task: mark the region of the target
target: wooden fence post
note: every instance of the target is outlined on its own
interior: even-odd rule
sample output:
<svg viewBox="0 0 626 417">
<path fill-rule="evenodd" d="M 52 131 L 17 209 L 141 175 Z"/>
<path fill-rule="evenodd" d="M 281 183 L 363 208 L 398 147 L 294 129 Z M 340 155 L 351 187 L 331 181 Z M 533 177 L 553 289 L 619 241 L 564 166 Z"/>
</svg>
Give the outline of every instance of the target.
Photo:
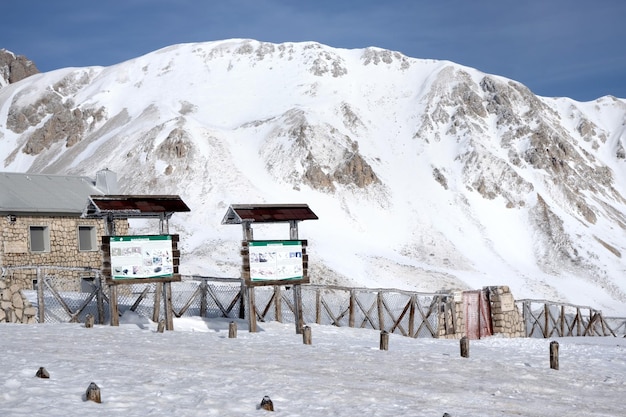
<svg viewBox="0 0 626 417">
<path fill-rule="evenodd" d="M 460 340 L 460 353 L 461 357 L 468 358 L 469 358 L 469 340 L 467 336 L 463 336 Z"/>
<path fill-rule="evenodd" d="M 317 324 L 321 324 L 321 289 L 317 287 L 316 292 L 315 306 L 316 322 Z"/>
<path fill-rule="evenodd" d="M 119 326 L 119 313 L 117 295 L 117 285 L 110 285 L 109 289 L 110 291 L 109 303 L 110 311 L 110 326 Z"/>
<path fill-rule="evenodd" d="M 380 332 L 380 350 L 388 350 L 389 344 L 389 333 L 386 331 L 384 330 Z"/>
<path fill-rule="evenodd" d="M 553 340 L 550 344 L 550 368 L 553 369 L 558 370 L 559 368 L 559 346 L 558 342 L 554 341 Z"/>
<path fill-rule="evenodd" d="M 350 290 L 349 299 L 349 317 L 348 322 L 349 327 L 354 328 L 355 324 L 355 294 L 354 289 Z"/>
<path fill-rule="evenodd" d="M 232 320 L 229 324 L 229 338 L 236 338 L 237 336 L 237 324 L 233 321 Z"/>
<path fill-rule="evenodd" d="M 200 301 L 200 316 L 204 318 L 206 315 L 207 309 L 207 305 L 208 283 L 206 279 L 202 279 L 200 283 L 201 296 Z"/>
<path fill-rule="evenodd" d="M 384 321 L 383 299 L 383 295 L 381 291 L 379 290 L 377 294 L 377 305 L 379 325 L 379 330 L 385 330 Z"/>
<path fill-rule="evenodd" d="M 45 310 L 44 287 L 44 274 L 42 272 L 40 267 L 37 267 L 36 271 L 37 281 L 37 288 L 38 310 L 38 315 L 39 323 L 45 323 Z"/>
</svg>

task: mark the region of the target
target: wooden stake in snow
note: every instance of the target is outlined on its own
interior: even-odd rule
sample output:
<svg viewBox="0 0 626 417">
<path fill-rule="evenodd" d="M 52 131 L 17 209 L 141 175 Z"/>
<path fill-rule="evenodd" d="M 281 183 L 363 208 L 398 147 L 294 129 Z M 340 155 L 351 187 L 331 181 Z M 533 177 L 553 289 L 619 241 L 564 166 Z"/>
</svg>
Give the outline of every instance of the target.
<svg viewBox="0 0 626 417">
<path fill-rule="evenodd" d="M 469 358 L 469 339 L 465 336 L 460 339 L 460 351 L 461 357 L 468 358 Z"/>
<path fill-rule="evenodd" d="M 274 411 L 273 403 L 269 396 L 264 396 L 264 397 L 262 400 L 260 405 L 260 409 L 263 409 L 269 411 Z"/>
<path fill-rule="evenodd" d="M 302 335 L 303 333 L 303 343 L 307 345 L 313 344 L 312 343 L 311 329 L 309 326 L 305 326 L 304 325 Z"/>
<path fill-rule="evenodd" d="M 49 373 L 48 372 L 44 367 L 40 367 L 36 373 L 36 377 L 45 379 L 49 379 L 50 377 Z"/>
<path fill-rule="evenodd" d="M 558 370 L 559 368 L 559 356 L 558 358 L 559 352 L 559 346 L 558 342 L 554 341 L 553 340 L 550 344 L 550 368 L 553 369 Z"/>
<path fill-rule="evenodd" d="M 233 321 L 232 320 L 229 324 L 229 338 L 236 338 L 237 336 L 237 324 Z"/>
<path fill-rule="evenodd" d="M 93 382 L 91 382 L 88 388 L 87 388 L 85 396 L 87 401 L 93 401 L 97 403 L 101 403 L 101 397 L 100 388 Z"/>
<path fill-rule="evenodd" d="M 389 334 L 388 332 L 383 330 L 383 331 L 380 332 L 380 350 L 388 350 L 389 342 Z"/>
</svg>

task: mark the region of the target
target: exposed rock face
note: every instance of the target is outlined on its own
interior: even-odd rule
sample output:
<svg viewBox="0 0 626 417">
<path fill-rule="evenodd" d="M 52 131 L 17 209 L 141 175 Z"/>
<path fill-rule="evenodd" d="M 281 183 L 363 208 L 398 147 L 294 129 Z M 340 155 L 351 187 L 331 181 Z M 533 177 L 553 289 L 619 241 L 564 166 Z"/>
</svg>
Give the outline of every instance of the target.
<svg viewBox="0 0 626 417">
<path fill-rule="evenodd" d="M 565 269 L 604 288 L 614 288 L 607 276 L 626 251 L 622 236 L 626 227 L 626 191 L 624 187 L 626 152 L 626 101 L 608 97 L 589 103 L 538 97 L 520 83 L 447 62 L 419 60 L 373 47 L 356 52 L 335 49 L 312 42 L 275 44 L 244 39 L 173 46 L 109 68 L 69 69 L 9 87 L 15 89 L 0 104 L 0 114 L 8 116 L 0 122 L 0 160 L 6 169 L 18 167 L 35 172 L 89 174 L 105 166 L 119 173 L 121 190 L 130 193 L 178 193 L 195 205 L 193 221 L 199 223 L 193 242 L 207 241 L 189 250 L 194 256 L 213 259 L 202 264 L 228 265 L 237 273 L 238 264 L 222 254 L 224 241 L 213 215 L 234 201 L 319 201 L 325 211 L 319 233 L 328 233 L 327 221 L 337 221 L 337 236 L 364 236 L 342 246 L 351 250 L 367 240 L 367 274 L 408 276 L 407 281 L 419 281 L 415 271 L 424 271 L 420 277 L 455 277 L 449 280 L 433 279 L 436 284 L 453 285 L 463 273 L 479 271 L 485 254 L 506 265 L 512 275 L 529 268 L 557 276 Z M 528 247 L 519 255 L 509 238 L 506 221 Z M 336 280 L 345 280 L 352 272 L 317 264 L 317 270 L 336 269 Z M 618 287 L 611 294 L 612 299 L 626 302 L 626 292 Z M 394 253 L 390 257 L 371 263 L 372 253 Z M 395 261 L 405 267 L 393 269 Z"/>
<path fill-rule="evenodd" d="M 4 49 L 0 49 L 0 86 L 17 82 L 30 76 L 39 73 L 39 71 L 36 66 L 32 61 L 21 55 L 16 55 Z"/>
<path fill-rule="evenodd" d="M 71 96 L 90 81 L 88 74 L 84 73 L 80 77 L 75 74 L 64 78 L 50 87 L 50 89 L 35 101 L 25 105 L 22 104 L 23 97 L 31 93 L 27 90 L 15 95 L 6 120 L 7 128 L 16 133 L 23 134 L 26 139 L 22 152 L 29 155 L 37 155 L 58 141 L 65 141 L 65 147 L 71 147 L 81 140 L 88 130 L 105 118 L 106 112 L 102 107 L 96 109 L 92 108 L 82 109 L 76 106 Z"/>
</svg>

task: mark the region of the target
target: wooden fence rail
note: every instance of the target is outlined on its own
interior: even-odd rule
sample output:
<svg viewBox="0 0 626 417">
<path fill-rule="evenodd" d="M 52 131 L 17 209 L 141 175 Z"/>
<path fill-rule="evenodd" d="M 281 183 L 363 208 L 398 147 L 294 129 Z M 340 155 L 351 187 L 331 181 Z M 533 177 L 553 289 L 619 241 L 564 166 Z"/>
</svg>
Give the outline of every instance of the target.
<svg viewBox="0 0 626 417">
<path fill-rule="evenodd" d="M 543 300 L 530 300 L 526 299 L 515 302 L 522 306 L 526 337 L 541 337 L 545 338 L 556 337 L 585 336 L 601 336 L 616 335 L 599 311 L 589 307 Z"/>
<path fill-rule="evenodd" d="M 389 289 L 371 289 L 334 286 L 306 285 L 301 288 L 303 301 L 303 311 L 305 322 L 334 325 L 340 327 L 352 327 L 367 328 L 395 333 L 410 337 L 437 337 L 441 301 L 449 294 L 419 293 Z M 259 321 L 274 320 L 282 322 L 288 317 L 287 321 L 292 321 L 295 314 L 293 299 L 290 289 L 276 287 L 255 287 L 255 312 Z"/>
</svg>

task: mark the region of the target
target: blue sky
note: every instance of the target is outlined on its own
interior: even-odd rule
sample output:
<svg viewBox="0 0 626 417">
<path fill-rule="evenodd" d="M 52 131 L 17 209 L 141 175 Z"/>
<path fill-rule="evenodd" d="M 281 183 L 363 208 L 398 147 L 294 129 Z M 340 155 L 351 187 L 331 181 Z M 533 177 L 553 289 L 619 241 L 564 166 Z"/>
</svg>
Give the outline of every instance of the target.
<svg viewBox="0 0 626 417">
<path fill-rule="evenodd" d="M 42 72 L 70 66 L 113 65 L 173 44 L 239 38 L 249 38 L 276 43 L 285 42 L 314 41 L 338 48 L 362 48 L 374 46 L 401 52 L 409 57 L 448 60 L 519 81 L 541 96 L 567 96 L 583 102 L 608 94 L 626 99 L 626 1 L 622 0 L 348 0 L 107 0 L 103 1 L 65 0 L 26 0 L 5 2 L 0 9 L 0 47 L 32 59 Z"/>
</svg>

